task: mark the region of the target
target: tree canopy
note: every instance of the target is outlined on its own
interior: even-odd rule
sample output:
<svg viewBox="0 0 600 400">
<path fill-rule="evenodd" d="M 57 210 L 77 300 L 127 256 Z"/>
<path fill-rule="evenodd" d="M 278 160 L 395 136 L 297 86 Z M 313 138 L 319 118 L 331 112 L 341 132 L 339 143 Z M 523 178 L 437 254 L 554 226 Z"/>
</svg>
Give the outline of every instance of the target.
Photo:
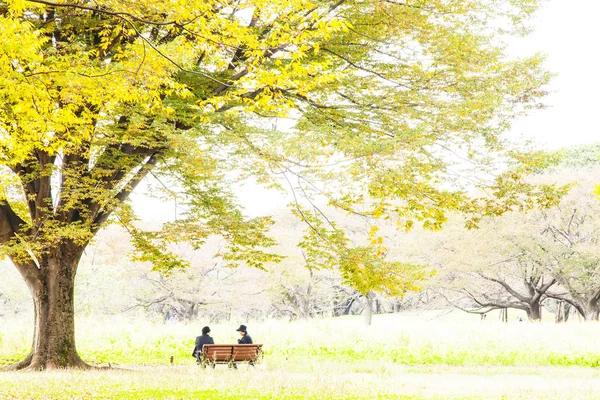
<svg viewBox="0 0 600 400">
<path fill-rule="evenodd" d="M 302 246 L 316 266 L 328 266 L 333 259 L 347 281 L 362 289 L 366 271 L 391 275 L 380 241 L 371 237 L 358 244 L 325 215 L 319 203 L 369 218 L 393 220 L 401 229 L 410 229 L 416 220 L 431 229 L 441 228 L 449 211 L 469 214 L 468 224 L 475 227 L 482 216 L 554 203 L 560 190 L 551 185 L 535 186 L 523 181 L 523 176 L 546 162 L 542 154 L 521 152 L 502 137 L 513 119 L 540 103 L 549 75 L 542 67 L 541 55 L 512 61 L 505 56 L 505 38 L 526 32 L 526 21 L 535 10 L 539 0 L 387 1 L 220 0 L 127 2 L 119 0 L 85 1 L 5 0 L 0 2 L 0 156 L 1 174 L 0 233 L 2 254 L 10 256 L 30 287 L 40 310 L 55 301 L 69 300 L 78 259 L 93 236 L 105 223 L 116 219 L 130 231 L 139 257 L 166 271 L 187 265 L 168 251 L 170 241 L 187 241 L 199 247 L 210 235 L 222 235 L 229 243 L 220 256 L 232 265 L 244 263 L 258 268 L 281 257 L 265 250 L 275 242 L 267 235 L 270 217 L 245 218 L 233 188 L 235 182 L 253 179 L 266 186 L 294 192 L 294 211 L 308 226 Z M 176 198 L 186 212 L 154 232 L 140 230 L 127 198 L 148 173 L 156 178 L 157 192 Z M 34 349 L 34 366 L 70 364 L 74 359 L 35 358 L 38 350 L 67 345 L 41 341 Z M 65 321 L 43 325 L 56 315 L 51 311 L 40 324 L 45 336 Z M 63 293 L 55 299 L 45 286 L 55 284 Z M 72 313 L 70 306 L 62 305 L 62 316 Z M 74 341 L 64 352 L 74 354 Z"/>
</svg>

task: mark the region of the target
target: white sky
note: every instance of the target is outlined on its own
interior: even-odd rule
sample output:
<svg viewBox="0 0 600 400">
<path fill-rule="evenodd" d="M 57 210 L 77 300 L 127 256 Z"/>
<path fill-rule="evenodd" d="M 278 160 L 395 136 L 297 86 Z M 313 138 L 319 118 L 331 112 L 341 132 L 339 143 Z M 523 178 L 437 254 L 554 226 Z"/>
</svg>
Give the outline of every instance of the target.
<svg viewBox="0 0 600 400">
<path fill-rule="evenodd" d="M 533 139 L 542 146 L 553 149 L 573 145 L 600 141 L 600 130 L 596 123 L 596 118 L 600 114 L 598 97 L 600 93 L 600 84 L 597 41 L 600 36 L 600 25 L 597 21 L 600 10 L 600 0 L 547 0 L 546 4 L 538 13 L 533 22 L 535 32 L 525 38 L 517 40 L 509 50 L 517 56 L 541 52 L 547 55 L 546 68 L 558 75 L 553 80 L 550 88 L 553 93 L 546 98 L 547 109 L 536 111 L 514 123 L 512 134 L 526 138 Z M 260 215 L 267 214 L 275 208 L 284 206 L 292 199 L 279 193 L 264 190 L 256 185 L 248 184 L 238 192 L 241 202 L 247 206 L 247 211 L 252 215 Z M 170 220 L 175 214 L 175 205 L 148 198 L 143 193 L 148 187 L 144 187 L 132 196 L 139 216 L 144 220 L 159 221 Z"/>
<path fill-rule="evenodd" d="M 514 45 L 515 54 L 524 54 L 540 51 L 547 55 L 546 68 L 557 74 L 551 85 L 552 94 L 546 99 L 546 104 L 551 106 L 547 109 L 537 111 L 515 123 L 513 132 L 527 138 L 534 138 L 540 143 L 552 149 L 570 145 L 588 143 L 600 141 L 600 132 L 596 119 L 600 113 L 598 97 L 600 93 L 599 58 L 597 41 L 600 37 L 600 25 L 597 20 L 600 13 L 600 0 L 547 0 L 547 4 L 541 9 L 534 21 L 535 32 Z"/>
</svg>

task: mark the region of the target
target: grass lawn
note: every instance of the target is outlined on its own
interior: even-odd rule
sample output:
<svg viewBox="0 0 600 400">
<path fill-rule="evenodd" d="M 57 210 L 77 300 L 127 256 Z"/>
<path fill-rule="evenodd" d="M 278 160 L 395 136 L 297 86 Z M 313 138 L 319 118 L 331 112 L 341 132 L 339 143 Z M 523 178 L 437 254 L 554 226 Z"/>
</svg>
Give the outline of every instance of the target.
<svg viewBox="0 0 600 400">
<path fill-rule="evenodd" d="M 137 321 L 78 321 L 78 348 L 84 360 L 106 367 L 110 361 L 114 369 L 98 371 L 0 372 L 0 399 L 44 398 L 49 399 L 138 399 L 161 398 L 186 399 L 247 398 L 251 399 L 308 398 L 322 399 L 333 398 L 381 398 L 540 399 L 597 398 L 600 391 L 600 340 L 600 325 L 574 322 L 567 324 L 513 322 L 506 324 L 455 315 L 441 318 L 431 316 L 391 315 L 376 317 L 372 327 L 363 327 L 361 317 L 291 322 L 272 321 L 247 323 L 256 342 L 264 343 L 266 351 L 264 362 L 255 368 L 245 365 L 236 371 L 221 365 L 214 370 L 197 367 L 190 355 L 194 338 L 203 326 L 179 324 L 166 325 Z M 0 364 L 14 361 L 26 354 L 30 338 L 30 326 L 25 321 L 0 321 Z M 231 343 L 236 339 L 235 324 L 210 325 L 216 343 Z M 175 365 L 169 365 L 169 357 L 174 355 Z"/>
<path fill-rule="evenodd" d="M 392 364 L 359 364 L 350 368 L 342 363 L 329 363 L 312 367 L 266 363 L 255 369 L 243 367 L 236 371 L 223 366 L 206 370 L 193 366 L 163 366 L 131 367 L 126 370 L 87 371 L 23 372 L 0 373 L 0 399 L 149 399 L 153 398 L 190 399 L 242 398 L 251 399 L 299 399 L 303 398 L 326 399 L 333 398 L 360 399 L 386 398 L 393 399 L 543 399 L 597 399 L 600 392 L 600 371 L 574 367 L 454 367 L 450 366 L 428 367 L 409 367 Z"/>
</svg>

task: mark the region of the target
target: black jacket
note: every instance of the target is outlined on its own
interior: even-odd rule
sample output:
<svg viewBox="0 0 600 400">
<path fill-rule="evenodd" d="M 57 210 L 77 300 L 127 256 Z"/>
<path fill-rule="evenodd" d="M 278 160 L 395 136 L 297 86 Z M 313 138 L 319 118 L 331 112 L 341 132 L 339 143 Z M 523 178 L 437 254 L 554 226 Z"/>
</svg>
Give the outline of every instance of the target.
<svg viewBox="0 0 600 400">
<path fill-rule="evenodd" d="M 248 333 L 247 333 L 239 339 L 238 340 L 238 344 L 251 344 L 253 343 L 252 339 Z"/>
<path fill-rule="evenodd" d="M 208 335 L 197 336 L 195 343 L 195 347 L 192 354 L 194 357 L 198 357 L 202 352 L 203 345 L 206 344 L 214 344 L 214 342 L 213 338 Z"/>
</svg>

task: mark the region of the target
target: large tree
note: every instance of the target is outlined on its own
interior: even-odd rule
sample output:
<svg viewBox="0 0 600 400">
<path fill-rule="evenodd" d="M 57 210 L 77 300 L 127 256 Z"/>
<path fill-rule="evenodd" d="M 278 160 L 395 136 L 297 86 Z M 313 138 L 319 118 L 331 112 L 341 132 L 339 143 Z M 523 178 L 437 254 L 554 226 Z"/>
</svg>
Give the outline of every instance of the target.
<svg viewBox="0 0 600 400">
<path fill-rule="evenodd" d="M 542 302 L 546 297 L 549 290 L 556 286 L 557 280 L 550 272 L 554 259 L 539 247 L 538 237 L 542 230 L 539 226 L 539 213 L 524 214 L 515 212 L 498 218 L 487 220 L 480 224 L 480 229 L 468 231 L 459 229 L 455 221 L 452 227 L 439 234 L 439 240 L 434 241 L 429 257 L 430 263 L 435 266 L 438 273 L 435 280 L 430 281 L 431 287 L 440 293 L 449 303 L 458 308 L 471 313 L 485 314 L 493 310 L 513 308 L 525 312 L 529 320 L 536 321 L 541 319 Z"/>
<path fill-rule="evenodd" d="M 600 205 L 591 194 L 593 185 L 588 181 L 583 190 L 575 190 L 576 195 L 561 204 L 560 208 L 551 209 L 543 213 L 543 226 L 544 240 L 540 245 L 544 252 L 552 256 L 553 260 L 551 273 L 555 276 L 562 288 L 548 292 L 550 297 L 563 301 L 571 305 L 588 321 L 598 321 L 600 317 L 600 254 L 599 250 L 600 234 Z"/>
<path fill-rule="evenodd" d="M 520 179 L 542 158 L 519 153 L 502 138 L 512 119 L 538 103 L 549 75 L 541 68 L 541 56 L 509 61 L 504 52 L 504 38 L 526 31 L 524 23 L 535 9 L 539 0 L 391 1 L 341 0 L 308 1 L 284 0 L 120 1 L 0 0 L 0 166 L 0 237 L 2 253 L 10 257 L 30 288 L 35 307 L 35 331 L 31 354 L 15 368 L 85 367 L 75 348 L 73 290 L 78 261 L 90 240 L 107 223 L 116 219 L 130 231 L 140 260 L 148 260 L 164 271 L 187 264 L 168 252 L 167 243 L 178 239 L 200 247 L 209 236 L 222 235 L 229 245 L 219 255 L 225 262 L 259 267 L 279 257 L 263 250 L 274 242 L 266 236 L 270 218 L 245 218 L 234 194 L 234 183 L 248 178 L 274 187 L 288 187 L 298 196 L 292 207 L 308 227 L 302 246 L 311 265 L 340 267 L 346 280 L 359 286 L 366 273 L 395 273 L 377 247 L 351 239 L 314 204 L 325 199 L 331 206 L 372 218 L 388 218 L 409 229 L 415 219 L 432 228 L 440 228 L 448 211 L 468 212 L 473 226 L 483 214 L 495 215 L 540 201 L 546 205 L 555 199 L 553 187 L 535 188 Z M 141 231 L 126 199 L 148 174 L 155 176 L 156 192 L 175 197 L 185 212 L 156 231 Z M 284 117 L 287 129 L 271 129 L 277 119 Z M 475 186 L 487 191 L 487 195 L 471 198 Z M 472 167 L 478 172 L 470 179 L 461 179 Z"/>
<path fill-rule="evenodd" d="M 439 273 L 433 286 L 443 292 L 451 303 L 467 311 L 484 313 L 492 309 L 505 308 L 514 308 L 526 311 L 531 320 L 540 319 L 542 304 L 552 306 L 557 312 L 557 321 L 564 319 L 565 305 L 573 306 L 587 321 L 597 321 L 600 314 L 600 256 L 598 243 L 600 239 L 600 204 L 594 194 L 595 182 L 599 172 L 598 161 L 594 156 L 598 147 L 594 145 L 569 149 L 563 152 L 566 156 L 556 168 L 531 177 L 533 181 L 572 185 L 572 189 L 556 206 L 527 213 L 515 212 L 481 223 L 480 229 L 468 232 L 453 227 L 439 234 L 440 240 L 430 248 L 430 263 L 438 267 Z M 559 300 L 558 307 L 551 299 Z"/>
</svg>

